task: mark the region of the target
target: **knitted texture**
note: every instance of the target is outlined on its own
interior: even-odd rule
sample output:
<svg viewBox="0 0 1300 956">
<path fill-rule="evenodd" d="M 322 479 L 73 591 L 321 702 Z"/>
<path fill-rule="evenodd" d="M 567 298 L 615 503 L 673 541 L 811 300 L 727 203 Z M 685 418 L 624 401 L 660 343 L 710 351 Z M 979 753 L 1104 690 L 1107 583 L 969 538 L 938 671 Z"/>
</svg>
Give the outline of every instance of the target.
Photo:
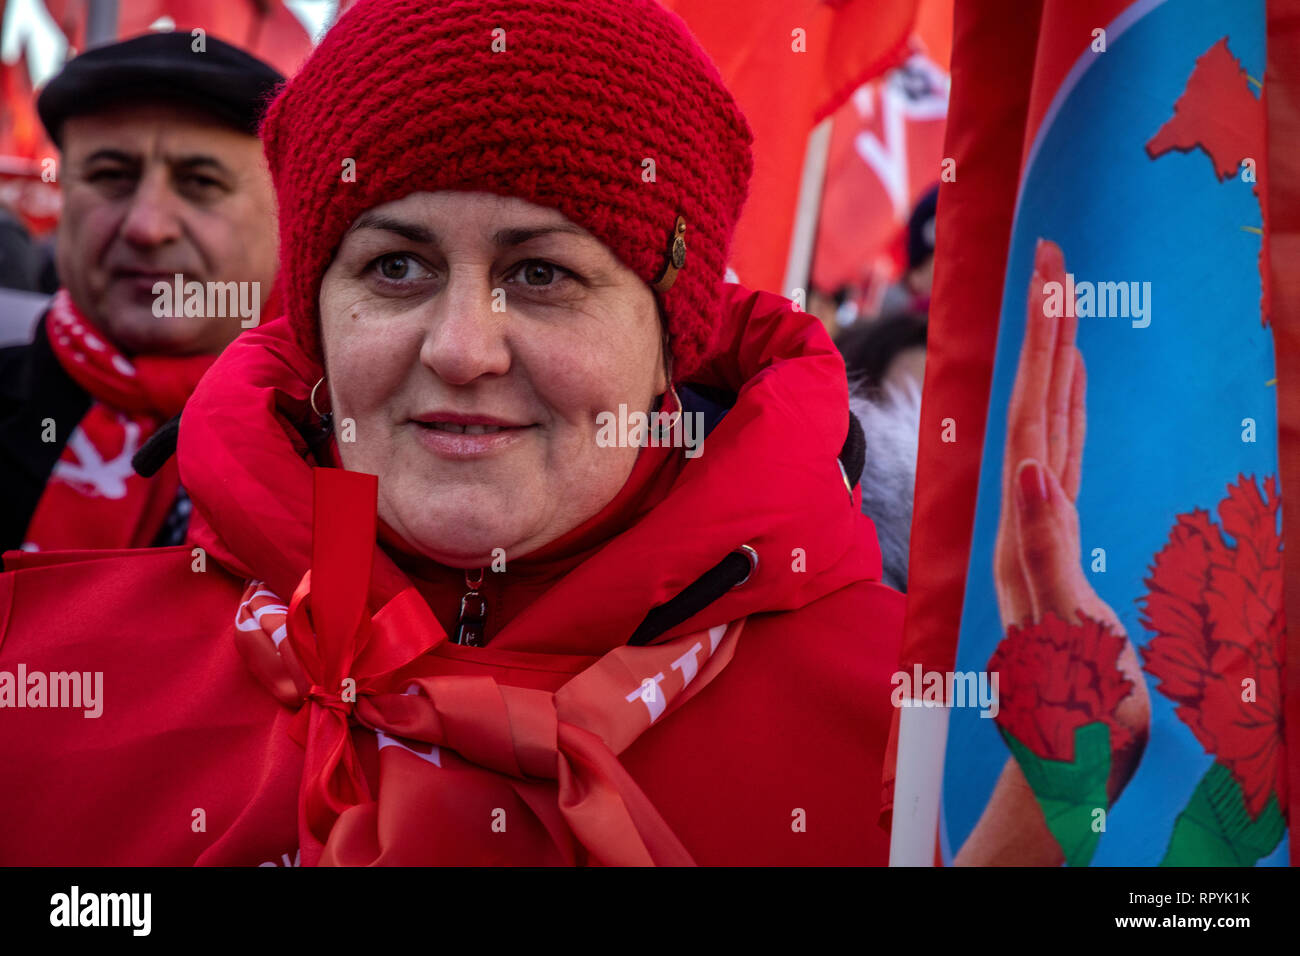
<svg viewBox="0 0 1300 956">
<path fill-rule="evenodd" d="M 731 236 L 748 189 L 752 166 L 750 129 L 717 71 L 680 20 L 653 0 L 360 0 L 343 16 L 269 108 L 261 131 L 279 202 L 282 274 L 290 319 L 303 346 L 319 358 L 318 303 L 320 282 L 348 226 L 368 209 L 419 191 L 464 190 L 512 196 L 555 209 L 593 234 L 648 285 L 666 270 L 677 215 L 685 217 L 686 264 L 667 293 L 656 293 L 668 325 L 675 380 L 686 379 L 710 354 Z M 344 159 L 355 159 L 355 181 L 344 181 Z M 646 159 L 654 162 L 654 181 L 645 181 Z"/>
</svg>

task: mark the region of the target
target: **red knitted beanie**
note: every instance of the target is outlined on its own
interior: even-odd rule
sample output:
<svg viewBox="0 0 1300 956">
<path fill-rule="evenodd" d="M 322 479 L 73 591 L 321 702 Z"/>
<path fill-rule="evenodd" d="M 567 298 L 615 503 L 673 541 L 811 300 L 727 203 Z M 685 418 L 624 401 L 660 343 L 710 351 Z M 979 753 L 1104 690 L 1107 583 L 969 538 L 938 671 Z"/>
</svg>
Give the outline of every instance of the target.
<svg viewBox="0 0 1300 956">
<path fill-rule="evenodd" d="M 686 252 L 669 290 L 656 295 L 667 321 L 676 380 L 686 379 L 710 353 L 731 236 L 745 198 L 752 169 L 749 127 L 713 65 L 678 18 L 653 0 L 361 0 L 345 13 L 269 108 L 261 132 L 279 203 L 282 275 L 290 320 L 308 352 L 319 357 L 318 302 L 320 282 L 348 226 L 364 211 L 414 192 L 448 190 L 480 191 L 516 197 L 557 210 L 598 238 L 648 285 L 660 280 L 673 262 L 675 225 L 684 219 Z M 344 175 L 347 158 L 355 161 L 355 176 Z"/>
</svg>

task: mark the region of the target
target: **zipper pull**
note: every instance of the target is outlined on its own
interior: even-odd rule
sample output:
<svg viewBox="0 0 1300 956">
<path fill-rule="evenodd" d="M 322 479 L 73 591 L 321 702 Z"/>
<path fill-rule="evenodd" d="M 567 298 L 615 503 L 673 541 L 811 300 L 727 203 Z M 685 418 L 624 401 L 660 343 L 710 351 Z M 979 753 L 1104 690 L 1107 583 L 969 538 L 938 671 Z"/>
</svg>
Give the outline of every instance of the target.
<svg viewBox="0 0 1300 956">
<path fill-rule="evenodd" d="M 481 647 L 486 644 L 485 631 L 487 608 L 485 599 L 478 589 L 482 586 L 484 578 L 484 568 L 479 568 L 472 579 L 470 570 L 465 571 L 466 594 L 462 597 L 458 622 L 454 643 L 466 646 Z"/>
</svg>

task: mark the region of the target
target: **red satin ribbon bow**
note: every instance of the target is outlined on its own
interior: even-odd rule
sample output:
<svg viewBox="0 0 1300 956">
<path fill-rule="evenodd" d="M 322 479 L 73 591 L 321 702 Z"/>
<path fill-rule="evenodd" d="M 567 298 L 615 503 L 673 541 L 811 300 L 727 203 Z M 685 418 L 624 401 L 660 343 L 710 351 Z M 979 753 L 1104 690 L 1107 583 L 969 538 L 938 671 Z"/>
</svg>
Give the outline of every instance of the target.
<svg viewBox="0 0 1300 956">
<path fill-rule="evenodd" d="M 376 479 L 330 468 L 316 470 L 313 571 L 304 576 L 286 610 L 259 582 L 251 582 L 237 616 L 236 644 L 250 669 L 284 705 L 299 709 L 290 731 L 307 752 L 299 801 L 303 862 L 319 862 L 338 819 L 350 808 L 383 797 L 371 792 L 353 739 L 352 724 L 454 751 L 462 760 L 514 780 L 556 781 L 556 800 L 547 816 L 557 807 L 563 822 L 594 862 L 610 865 L 690 865 L 692 858 L 617 758 L 643 731 L 699 692 L 729 663 L 743 620 L 651 647 L 616 647 L 554 693 L 500 684 L 490 676 L 411 676 L 407 667 L 447 638 L 416 589 L 406 588 L 370 617 L 366 604 L 374 542 Z"/>
</svg>

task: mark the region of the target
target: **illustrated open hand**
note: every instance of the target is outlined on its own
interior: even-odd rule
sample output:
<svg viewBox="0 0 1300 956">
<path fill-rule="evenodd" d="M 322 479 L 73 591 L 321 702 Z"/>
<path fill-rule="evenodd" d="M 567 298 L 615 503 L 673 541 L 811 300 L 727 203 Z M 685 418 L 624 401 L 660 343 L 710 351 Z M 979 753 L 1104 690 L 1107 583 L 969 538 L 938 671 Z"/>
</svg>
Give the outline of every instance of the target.
<svg viewBox="0 0 1300 956">
<path fill-rule="evenodd" d="M 1073 316 L 1049 317 L 1044 314 L 1044 285 L 1051 281 L 1065 282 L 1064 258 L 1056 244 L 1040 240 L 1029 287 L 1027 323 L 1018 370 L 1009 406 L 1002 475 L 1002 508 L 995 549 L 995 585 L 1003 627 L 1038 620 L 1049 610 L 1066 620 L 1074 620 L 1076 609 L 1121 630 L 1115 615 L 1097 596 L 1083 573 L 1076 501 L 1079 491 L 1086 420 L 1084 363 L 1075 343 L 1077 321 Z"/>
<path fill-rule="evenodd" d="M 1077 319 L 1071 315 L 1049 316 L 1044 308 L 1046 283 L 1067 281 L 1062 251 L 1052 242 L 1039 240 L 1028 291 L 1027 324 L 1009 409 L 1002 475 L 1002 503 L 994 557 L 995 587 L 1003 629 L 1038 624 L 1048 613 L 1073 624 L 1088 616 L 1126 639 L 1117 664 L 1134 688 L 1115 710 L 1115 718 L 1132 731 L 1131 742 L 1113 756 L 1107 790 L 1112 804 L 1132 776 L 1145 745 L 1149 724 L 1149 699 L 1135 651 L 1115 613 L 1097 594 L 1083 571 L 1077 497 L 1080 490 L 1086 419 L 1084 362 L 1076 344 Z M 981 820 L 958 856 L 958 863 L 1051 864 L 1063 859 L 1015 759 L 1009 759 Z"/>
</svg>

